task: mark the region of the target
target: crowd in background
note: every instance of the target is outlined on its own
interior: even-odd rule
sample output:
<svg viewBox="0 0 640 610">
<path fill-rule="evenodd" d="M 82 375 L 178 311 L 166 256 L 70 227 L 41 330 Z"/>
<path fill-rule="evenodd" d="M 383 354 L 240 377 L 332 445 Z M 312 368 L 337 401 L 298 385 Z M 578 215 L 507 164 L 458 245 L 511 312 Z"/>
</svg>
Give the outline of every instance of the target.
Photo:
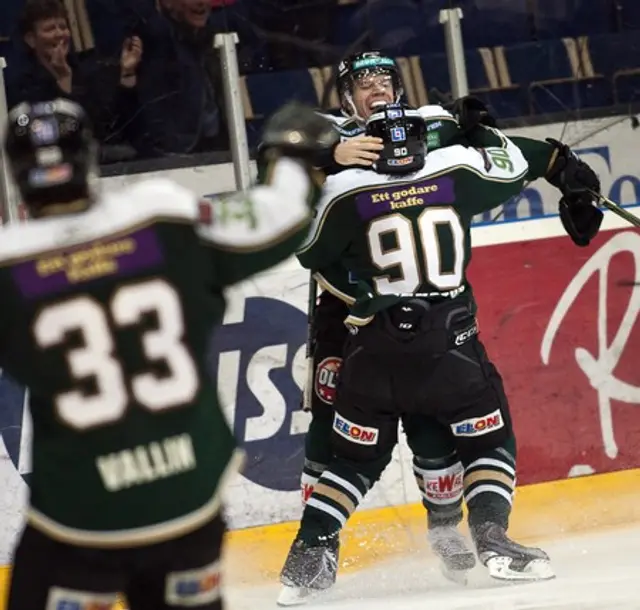
<svg viewBox="0 0 640 610">
<path fill-rule="evenodd" d="M 64 96 L 78 101 L 88 110 L 102 144 L 102 163 L 228 150 L 229 144 L 220 62 L 214 43 L 216 33 L 237 31 L 240 41 L 237 51 L 241 74 L 334 65 L 349 51 L 383 47 L 386 53 L 408 56 L 426 48 L 444 50 L 444 40 L 438 18 L 439 10 L 454 4 L 449 0 L 2 0 L 7 3 L 2 31 L 10 32 L 8 44 L 0 49 L 8 58 L 5 80 L 9 106 Z M 524 32 L 512 27 L 478 29 L 468 19 L 467 30 L 481 33 L 488 42 L 510 36 L 529 39 L 535 35 L 535 25 L 522 20 Z M 502 10 L 505 0 L 475 0 L 466 3 L 481 16 L 490 14 L 508 26 L 511 13 Z M 569 21 L 573 5 L 584 7 L 590 3 L 579 0 L 555 0 L 548 5 L 555 19 Z M 515 0 L 511 4 L 515 9 L 545 0 Z M 346 24 L 344 8 L 353 7 Z M 424 20 L 426 29 L 415 29 Z M 597 0 L 613 4 L 618 0 Z"/>
</svg>

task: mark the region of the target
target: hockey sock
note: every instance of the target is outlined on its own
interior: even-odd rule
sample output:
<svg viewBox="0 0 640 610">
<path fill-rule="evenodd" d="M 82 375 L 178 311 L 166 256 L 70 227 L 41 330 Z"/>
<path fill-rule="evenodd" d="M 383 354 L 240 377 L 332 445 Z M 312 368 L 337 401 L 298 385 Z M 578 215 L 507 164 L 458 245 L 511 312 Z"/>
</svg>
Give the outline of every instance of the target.
<svg viewBox="0 0 640 610">
<path fill-rule="evenodd" d="M 330 536 L 340 531 L 365 496 L 370 487 L 370 481 L 360 474 L 353 466 L 343 463 L 335 463 L 323 472 L 305 506 L 298 537 L 311 544 L 321 536 Z"/>
<path fill-rule="evenodd" d="M 502 447 L 486 452 L 465 464 L 464 479 L 464 496 L 469 512 L 469 525 L 473 528 L 487 522 L 496 523 L 507 530 L 516 480 L 516 462 L 512 452 Z"/>
<path fill-rule="evenodd" d="M 417 484 L 421 492 L 423 505 L 427 511 L 428 523 L 429 528 L 444 526 L 457 526 L 463 518 L 462 508 L 463 480 L 464 469 L 456 453 L 444 458 L 431 459 L 414 456 L 413 463 L 413 469 Z"/>
<path fill-rule="evenodd" d="M 304 506 L 311 495 L 318 480 L 328 465 L 318 463 L 305 458 L 302 475 L 301 476 L 301 486 L 302 504 Z"/>
</svg>

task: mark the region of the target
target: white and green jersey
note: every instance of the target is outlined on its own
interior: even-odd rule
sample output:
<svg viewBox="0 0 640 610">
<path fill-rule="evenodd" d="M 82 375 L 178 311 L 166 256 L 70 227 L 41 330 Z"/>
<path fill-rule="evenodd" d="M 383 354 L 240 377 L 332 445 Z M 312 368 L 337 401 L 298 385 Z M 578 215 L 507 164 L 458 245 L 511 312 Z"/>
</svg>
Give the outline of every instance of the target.
<svg viewBox="0 0 640 610">
<path fill-rule="evenodd" d="M 302 265 L 313 272 L 324 287 L 351 304 L 350 321 L 356 324 L 367 323 L 376 312 L 409 297 L 440 298 L 453 297 L 467 289 L 466 271 L 471 255 L 470 226 L 473 215 L 500 205 L 520 191 L 525 180 L 532 177 L 528 161 L 520 148 L 497 130 L 489 130 L 488 134 L 496 144 L 486 148 L 452 146 L 428 153 L 424 167 L 420 171 L 406 175 L 383 175 L 369 169 L 351 169 L 329 177 L 310 234 L 297 255 Z M 534 154 L 548 160 L 552 146 L 534 141 Z M 350 276 L 353 282 L 346 288 L 344 283 L 336 285 L 332 279 Z M 535 160 L 536 167 L 547 167 L 543 161 Z"/>
</svg>

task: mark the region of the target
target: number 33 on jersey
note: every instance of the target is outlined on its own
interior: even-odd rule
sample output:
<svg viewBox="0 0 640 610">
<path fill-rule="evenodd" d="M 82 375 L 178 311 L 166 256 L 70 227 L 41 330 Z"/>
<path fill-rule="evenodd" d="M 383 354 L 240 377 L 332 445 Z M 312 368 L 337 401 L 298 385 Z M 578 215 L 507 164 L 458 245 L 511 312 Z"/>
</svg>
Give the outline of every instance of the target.
<svg viewBox="0 0 640 610">
<path fill-rule="evenodd" d="M 390 305 L 390 299 L 417 295 L 427 297 L 452 297 L 466 289 L 465 273 L 470 257 L 470 224 L 474 215 L 497 206 L 519 193 L 527 176 L 528 165 L 519 148 L 503 135 L 496 132 L 497 146 L 479 150 L 460 146 L 444 148 L 427 154 L 424 167 L 418 172 L 402 175 L 384 175 L 368 169 L 352 169 L 328 178 L 325 192 L 309 236 L 297 254 L 303 266 L 321 274 L 317 278 L 328 289 L 339 296 L 340 290 L 330 284 L 329 276 L 322 271 L 339 261 L 359 281 L 355 294 L 348 295 L 357 302 L 352 306 L 349 320 L 356 324 L 366 323 L 379 309 Z"/>
</svg>

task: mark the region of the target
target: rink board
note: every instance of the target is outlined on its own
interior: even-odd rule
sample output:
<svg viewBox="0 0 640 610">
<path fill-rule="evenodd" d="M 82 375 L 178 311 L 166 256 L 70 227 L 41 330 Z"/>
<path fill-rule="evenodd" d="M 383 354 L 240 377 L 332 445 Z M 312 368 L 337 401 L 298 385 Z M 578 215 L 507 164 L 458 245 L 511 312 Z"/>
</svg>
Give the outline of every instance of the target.
<svg viewBox="0 0 640 610">
<path fill-rule="evenodd" d="M 612 527 L 640 524 L 640 469 L 581 477 L 554 482 L 530 485 L 518 489 L 509 533 L 520 542 L 552 541 L 572 533 L 592 533 Z M 342 537 L 341 572 L 354 571 L 368 567 L 378 562 L 421 552 L 427 552 L 425 540 L 426 525 L 423 507 L 419 504 L 407 505 L 362 511 L 355 514 Z M 276 582 L 290 544 L 297 530 L 298 522 L 288 522 L 280 524 L 234 531 L 228 534 L 225 563 L 228 583 L 234 586 L 270 584 Z M 4 599 L 9 572 L 8 568 L 2 568 L 0 575 L 0 590 Z"/>
</svg>

